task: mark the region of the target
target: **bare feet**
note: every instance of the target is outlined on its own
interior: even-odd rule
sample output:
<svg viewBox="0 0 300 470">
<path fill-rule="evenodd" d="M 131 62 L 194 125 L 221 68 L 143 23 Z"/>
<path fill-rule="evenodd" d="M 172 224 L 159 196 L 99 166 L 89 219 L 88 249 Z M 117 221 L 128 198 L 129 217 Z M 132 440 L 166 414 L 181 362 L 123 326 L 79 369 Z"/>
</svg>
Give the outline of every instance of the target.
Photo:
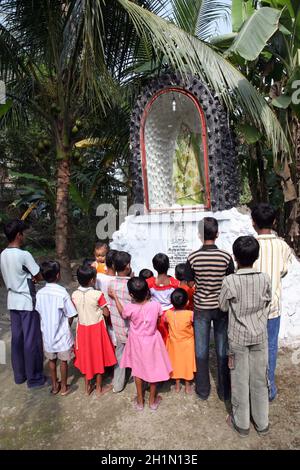
<svg viewBox="0 0 300 470">
<path fill-rule="evenodd" d="M 185 387 L 185 393 L 189 395 L 193 394 L 193 388 L 191 384 L 189 383 L 187 384 L 186 382 Z"/>
<path fill-rule="evenodd" d="M 106 385 L 102 387 L 96 387 L 96 392 L 98 396 L 101 396 L 108 392 L 112 390 L 113 387 L 112 384 L 107 384 L 109 385 Z"/>
<path fill-rule="evenodd" d="M 55 387 L 52 388 L 50 392 L 51 394 L 56 395 L 60 392 L 61 388 L 61 384 L 58 380 L 58 383 L 57 381 Z"/>
<path fill-rule="evenodd" d="M 65 396 L 69 394 L 71 392 L 71 388 L 70 385 L 66 385 L 66 386 L 61 388 L 61 396 Z"/>
<path fill-rule="evenodd" d="M 86 395 L 88 396 L 93 392 L 94 388 L 95 387 L 91 384 L 87 384 L 89 385 L 86 385 L 85 392 Z"/>
</svg>

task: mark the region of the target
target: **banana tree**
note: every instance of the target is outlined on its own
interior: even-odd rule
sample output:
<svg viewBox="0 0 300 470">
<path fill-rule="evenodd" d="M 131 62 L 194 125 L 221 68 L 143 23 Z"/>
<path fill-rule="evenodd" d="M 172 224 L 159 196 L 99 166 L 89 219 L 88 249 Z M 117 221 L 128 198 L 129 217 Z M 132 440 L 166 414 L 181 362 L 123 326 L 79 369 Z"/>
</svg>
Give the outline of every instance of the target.
<svg viewBox="0 0 300 470">
<path fill-rule="evenodd" d="M 243 115 L 264 133 L 275 155 L 279 152 L 289 152 L 288 141 L 277 119 L 263 97 L 233 65 L 208 44 L 198 39 L 193 32 L 187 32 L 161 16 L 170 2 L 158 0 L 112 0 L 108 2 L 104 0 L 30 0 L 0 0 L 0 79 L 5 80 L 8 96 L 13 102 L 12 109 L 1 120 L 2 124 L 9 125 L 9 118 L 14 117 L 19 120 L 31 113 L 44 122 L 56 150 L 57 183 L 56 188 L 56 249 L 64 274 L 71 273 L 68 251 L 68 206 L 71 164 L 71 152 L 75 141 L 80 137 L 80 121 L 85 115 L 97 114 L 104 120 L 109 108 L 119 97 L 118 89 L 125 80 L 124 71 L 134 63 L 141 44 L 149 45 L 154 55 L 163 54 L 164 62 L 184 73 L 198 74 L 202 79 L 207 81 L 231 111 L 238 108 Z M 191 3 L 185 0 L 185 7 Z"/>
</svg>

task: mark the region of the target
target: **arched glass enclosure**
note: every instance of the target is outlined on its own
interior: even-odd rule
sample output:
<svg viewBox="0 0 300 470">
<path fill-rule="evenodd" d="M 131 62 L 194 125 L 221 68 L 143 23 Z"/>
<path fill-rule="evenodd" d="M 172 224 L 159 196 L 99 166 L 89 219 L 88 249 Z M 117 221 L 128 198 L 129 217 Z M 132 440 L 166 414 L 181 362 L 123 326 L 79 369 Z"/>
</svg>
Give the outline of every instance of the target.
<svg viewBox="0 0 300 470">
<path fill-rule="evenodd" d="M 183 89 L 174 87 L 158 91 L 147 105 L 143 113 L 140 131 L 140 142 L 145 203 L 148 210 L 168 208 L 190 208 L 194 206 L 210 207 L 209 175 L 208 170 L 207 139 L 207 131 L 204 113 L 195 97 Z"/>
</svg>

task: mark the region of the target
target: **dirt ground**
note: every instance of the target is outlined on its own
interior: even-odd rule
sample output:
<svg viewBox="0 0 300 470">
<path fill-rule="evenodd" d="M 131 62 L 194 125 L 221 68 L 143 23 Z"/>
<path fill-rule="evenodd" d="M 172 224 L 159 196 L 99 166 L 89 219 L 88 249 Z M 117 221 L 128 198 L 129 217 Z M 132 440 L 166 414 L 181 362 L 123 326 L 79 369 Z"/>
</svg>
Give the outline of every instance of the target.
<svg viewBox="0 0 300 470">
<path fill-rule="evenodd" d="M 109 450 L 142 449 L 148 450 L 245 449 L 300 449 L 300 367 L 292 362 L 293 350 L 285 349 L 280 351 L 277 371 L 279 392 L 277 400 L 270 407 L 270 420 L 271 430 L 268 436 L 259 437 L 253 427 L 246 439 L 239 438 L 225 423 L 227 412 L 224 404 L 218 400 L 215 388 L 215 361 L 213 348 L 211 352 L 212 391 L 208 401 L 204 402 L 193 395 L 188 397 L 182 392 L 178 395 L 169 390 L 169 384 L 165 384 L 160 391 L 163 401 L 157 412 L 152 412 L 146 407 L 143 412 L 135 412 L 131 406 L 135 391 L 133 383 L 129 383 L 124 391 L 116 395 L 111 393 L 99 398 L 94 394 L 87 398 L 83 393 L 84 383 L 78 372 L 71 366 L 70 371 L 70 381 L 74 390 L 68 397 L 50 396 L 50 387 L 32 391 L 28 390 L 25 384 L 18 386 L 14 384 L 10 360 L 10 327 L 5 305 L 6 295 L 4 289 L 0 289 L 0 339 L 6 343 L 6 365 L 0 365 L 0 449 L 86 449 Z"/>
</svg>

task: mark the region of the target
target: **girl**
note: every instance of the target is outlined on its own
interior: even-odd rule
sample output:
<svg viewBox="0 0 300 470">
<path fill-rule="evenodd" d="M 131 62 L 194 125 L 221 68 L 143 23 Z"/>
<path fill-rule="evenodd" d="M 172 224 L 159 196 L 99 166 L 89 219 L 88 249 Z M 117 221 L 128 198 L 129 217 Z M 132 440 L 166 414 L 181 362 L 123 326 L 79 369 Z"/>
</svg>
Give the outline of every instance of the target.
<svg viewBox="0 0 300 470">
<path fill-rule="evenodd" d="M 76 356 L 74 364 L 85 376 L 85 390 L 88 395 L 92 392 L 93 388 L 91 384 L 91 380 L 96 374 L 96 391 L 99 396 L 109 391 L 112 387 L 111 385 L 102 387 L 102 377 L 105 367 L 114 366 L 117 362 L 112 344 L 108 335 L 105 325 L 103 315 L 109 316 L 109 312 L 106 301 L 102 293 L 94 289 L 96 278 L 96 270 L 90 266 L 81 266 L 77 272 L 77 276 L 80 286 L 72 295 L 72 299 L 78 313 L 78 320 L 75 352 Z"/>
<path fill-rule="evenodd" d="M 194 309 L 194 305 L 193 298 L 195 293 L 195 289 L 194 287 L 190 287 L 186 279 L 185 273 L 186 263 L 181 263 L 176 266 L 175 271 L 175 276 L 176 278 L 179 282 L 179 287 L 183 289 L 187 292 L 188 296 L 188 300 L 187 309 L 193 311 Z"/>
<path fill-rule="evenodd" d="M 162 310 L 160 304 L 156 302 L 148 300 L 149 291 L 147 283 L 144 279 L 137 277 L 133 277 L 127 282 L 128 289 L 132 302 L 123 307 L 116 293 L 111 288 L 109 294 L 115 301 L 118 309 L 123 319 L 129 319 L 129 333 L 128 338 L 121 361 L 120 368 L 132 368 L 132 374 L 135 378 L 137 396 L 134 401 L 136 411 L 142 411 L 144 407 L 144 402 L 143 381 L 150 383 L 150 391 L 149 408 L 154 411 L 157 410 L 162 398 L 156 394 L 156 383 L 168 380 L 172 370 L 166 349 L 161 336 L 157 329 L 157 321 L 162 314 Z"/>
<path fill-rule="evenodd" d="M 157 253 L 159 254 L 155 255 L 152 261 L 154 269 L 156 270 L 158 274 L 157 278 L 154 277 L 147 279 L 148 286 L 150 290 L 152 300 L 156 300 L 160 303 L 162 308 L 163 314 L 159 321 L 158 328 L 160 332 L 165 343 L 166 343 L 168 336 L 168 331 L 167 326 L 165 320 L 165 312 L 173 308 L 171 301 L 171 295 L 175 288 L 179 287 L 179 281 L 172 277 L 168 275 L 169 265 L 170 265 L 168 256 L 162 253 Z"/>
<path fill-rule="evenodd" d="M 175 391 L 180 392 L 180 379 L 185 379 L 185 392 L 190 395 L 192 392 L 190 381 L 194 379 L 194 373 L 196 372 L 195 349 L 194 342 L 193 319 L 193 312 L 185 309 L 188 302 L 188 294 L 183 288 L 176 288 L 170 297 L 175 310 L 167 312 L 165 318 L 169 328 L 169 336 L 167 342 L 167 347 L 173 370 L 171 377 L 176 380 Z"/>
</svg>

